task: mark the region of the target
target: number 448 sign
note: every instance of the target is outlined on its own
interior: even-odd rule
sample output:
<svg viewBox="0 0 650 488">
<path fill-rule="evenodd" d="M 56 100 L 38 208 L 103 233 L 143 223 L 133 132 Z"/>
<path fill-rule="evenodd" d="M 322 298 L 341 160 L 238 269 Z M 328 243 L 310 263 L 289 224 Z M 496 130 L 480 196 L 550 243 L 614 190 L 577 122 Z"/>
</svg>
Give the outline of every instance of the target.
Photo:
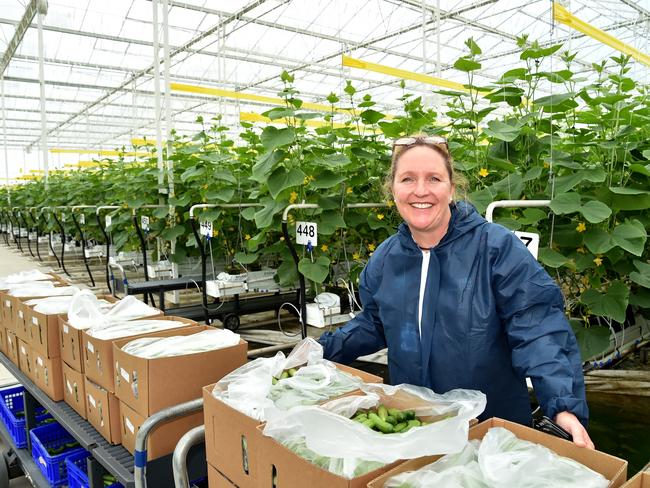
<svg viewBox="0 0 650 488">
<path fill-rule="evenodd" d="M 538 257 L 538 251 L 540 238 L 539 234 L 534 233 L 526 232 L 515 231 L 514 234 L 523 242 L 526 247 L 537 260 Z"/>
<path fill-rule="evenodd" d="M 312 222 L 296 222 L 296 243 L 302 245 L 310 245 L 314 248 L 317 244 L 317 224 Z"/>
</svg>

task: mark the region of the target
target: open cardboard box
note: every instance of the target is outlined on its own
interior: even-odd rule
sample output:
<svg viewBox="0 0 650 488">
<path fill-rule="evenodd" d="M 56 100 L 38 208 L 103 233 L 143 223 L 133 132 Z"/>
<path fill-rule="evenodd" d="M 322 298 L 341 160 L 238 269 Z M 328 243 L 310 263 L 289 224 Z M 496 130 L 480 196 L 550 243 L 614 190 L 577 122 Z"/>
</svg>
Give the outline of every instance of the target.
<svg viewBox="0 0 650 488">
<path fill-rule="evenodd" d="M 32 352 L 30 346 L 26 342 L 21 339 L 16 339 L 17 343 L 17 363 L 16 363 L 21 371 L 26 374 L 27 377 L 34 380 L 34 364 Z"/>
<path fill-rule="evenodd" d="M 60 338 L 60 343 L 61 357 L 69 366 L 78 371 L 84 373 L 84 364 L 82 352 L 82 329 L 75 328 L 67 322 L 67 317 L 59 317 L 58 323 L 58 327 Z M 120 300 L 111 295 L 101 295 L 96 298 L 116 303 Z M 157 315 L 146 317 L 146 319 L 158 319 L 164 316 L 162 312 Z"/>
<path fill-rule="evenodd" d="M 650 471 L 646 471 L 644 472 L 639 472 L 628 481 L 622 485 L 622 488 L 650 488 Z"/>
<path fill-rule="evenodd" d="M 5 330 L 6 344 L 6 350 L 5 355 L 17 366 L 19 366 L 18 351 L 18 339 L 13 331 L 9 330 Z"/>
<path fill-rule="evenodd" d="M 128 339 L 133 339 L 148 336 L 154 336 L 162 331 L 139 334 L 133 334 L 132 336 L 106 340 L 102 339 L 98 339 L 89 335 L 87 329 L 82 332 L 82 352 L 84 364 L 84 370 L 86 377 L 98 385 L 109 391 L 114 393 L 115 389 L 113 352 L 113 342 L 117 340 Z M 154 320 L 173 320 L 191 326 L 198 325 L 195 321 L 181 317 L 167 316 L 160 317 Z M 182 326 L 175 330 L 183 329 Z M 132 322 L 136 324 L 138 320 Z"/>
<path fill-rule="evenodd" d="M 60 357 L 49 359 L 44 355 L 32 349 L 32 354 L 34 358 L 34 381 L 38 387 L 50 397 L 53 401 L 60 401 L 64 399 L 63 386 L 63 375 L 62 362 Z"/>
<path fill-rule="evenodd" d="M 120 406 L 119 401 L 114 394 L 109 392 L 97 385 L 93 383 L 86 378 L 85 383 L 87 414 L 88 421 L 110 444 L 119 444 L 122 442 L 120 420 Z"/>
<path fill-rule="evenodd" d="M 229 373 L 247 362 L 247 342 L 241 339 L 238 345 L 204 352 L 176 356 L 147 359 L 124 352 L 121 347 L 134 339 L 121 339 L 113 343 L 113 359 L 115 367 L 115 393 L 120 400 L 138 413 L 146 417 L 170 406 L 196 399 L 201 397 L 203 386 L 219 380 Z M 213 328 L 206 326 L 197 326 L 155 333 L 155 337 L 190 336 Z"/>
<path fill-rule="evenodd" d="M 70 406 L 81 416 L 85 419 L 87 419 L 85 384 L 85 378 L 83 374 L 75 370 L 62 361 L 64 400 Z"/>
<path fill-rule="evenodd" d="M 7 356 L 8 356 L 7 351 L 6 336 L 7 336 L 6 332 L 6 328 L 1 324 L 0 325 L 0 352 L 1 352 Z"/>
<path fill-rule="evenodd" d="M 208 488 L 238 488 L 222 474 L 212 465 L 208 464 Z"/>
<path fill-rule="evenodd" d="M 518 438 L 542 445 L 550 449 L 559 455 L 570 458 L 601 474 L 610 481 L 609 488 L 618 488 L 625 482 L 627 475 L 627 461 L 615 457 L 605 453 L 578 447 L 571 442 L 513 422 L 497 418 L 492 418 L 471 427 L 469 433 L 469 439 L 482 439 L 491 427 L 502 427 L 514 433 Z M 407 461 L 369 483 L 367 488 L 382 488 L 387 479 L 403 472 L 417 470 L 439 459 L 442 456 L 428 456 Z"/>
<path fill-rule="evenodd" d="M 190 430 L 203 424 L 203 416 L 201 411 L 198 412 L 185 416 L 180 417 L 163 423 L 158 426 L 149 434 L 146 447 L 148 461 L 153 460 L 165 455 L 172 453 L 181 437 Z M 140 427 L 147 418 L 139 414 L 122 402 L 120 402 L 120 423 L 122 444 L 129 452 L 134 453 L 135 449 L 135 438 Z"/>
<path fill-rule="evenodd" d="M 207 461 L 215 467 L 229 479 L 241 488 L 246 487 L 257 487 L 259 462 L 259 454 L 264 435 L 257 428 L 263 423 L 244 414 L 211 395 L 215 384 L 203 387 L 206 455 Z M 336 364 L 337 368 L 356 376 L 366 383 L 382 383 L 382 378 L 347 366 Z"/>
<path fill-rule="evenodd" d="M 33 349 L 50 358 L 60 357 L 60 343 L 58 329 L 58 324 L 59 318 L 65 318 L 68 314 L 49 315 L 37 312 L 33 308 L 23 303 L 20 310 L 24 315 L 23 323 L 26 333 L 28 342 L 32 345 Z"/>
</svg>

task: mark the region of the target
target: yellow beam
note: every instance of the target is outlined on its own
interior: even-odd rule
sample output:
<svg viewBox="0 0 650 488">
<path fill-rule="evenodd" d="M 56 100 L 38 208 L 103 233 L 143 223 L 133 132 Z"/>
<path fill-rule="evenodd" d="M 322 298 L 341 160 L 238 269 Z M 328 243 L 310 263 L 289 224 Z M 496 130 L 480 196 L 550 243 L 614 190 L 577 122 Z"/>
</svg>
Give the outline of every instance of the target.
<svg viewBox="0 0 650 488">
<path fill-rule="evenodd" d="M 154 146 L 157 144 L 156 143 L 155 139 L 136 138 L 132 138 L 130 143 L 134 146 Z M 166 140 L 162 140 L 162 144 L 166 144 Z"/>
<path fill-rule="evenodd" d="M 294 123 L 285 118 L 276 119 L 272 119 L 256 113 L 246 112 L 240 112 L 240 121 L 272 123 L 288 125 Z M 302 123 L 309 127 L 316 127 L 314 128 L 332 126 L 335 128 L 349 128 L 353 129 L 357 127 L 350 123 L 347 124 L 339 122 L 330 122 L 318 120 L 306 120 L 302 121 L 298 120 L 298 124 Z M 367 130 L 368 126 L 360 125 L 363 130 Z"/>
<path fill-rule="evenodd" d="M 361 60 L 344 55 L 342 55 L 342 65 L 349 67 L 356 68 L 388 75 L 402 79 L 409 80 L 450 89 L 467 93 L 471 91 L 460 83 L 455 82 L 432 76 L 417 73 Z"/>
<path fill-rule="evenodd" d="M 149 152 L 126 152 L 114 150 L 97 150 L 75 149 L 54 148 L 49 150 L 49 152 L 54 153 L 86 154 L 90 154 L 102 156 L 149 156 L 152 154 Z"/>
<path fill-rule="evenodd" d="M 272 105 L 284 106 L 286 101 L 281 98 L 265 96 L 249 93 L 232 91 L 214 88 L 176 83 L 170 83 L 171 90 L 202 94 L 234 99 L 255 101 Z M 333 111 L 339 113 L 352 114 L 352 109 L 333 107 L 329 105 L 306 102 L 303 103 L 301 108 L 319 111 L 329 112 Z M 393 119 L 393 116 L 385 115 L 385 119 Z"/>
<path fill-rule="evenodd" d="M 570 13 L 568 10 L 558 3 L 553 2 L 553 16 L 555 20 L 587 35 L 613 48 L 618 51 L 628 55 L 645 65 L 650 66 L 650 56 L 632 47 L 609 34 L 582 20 Z"/>
</svg>

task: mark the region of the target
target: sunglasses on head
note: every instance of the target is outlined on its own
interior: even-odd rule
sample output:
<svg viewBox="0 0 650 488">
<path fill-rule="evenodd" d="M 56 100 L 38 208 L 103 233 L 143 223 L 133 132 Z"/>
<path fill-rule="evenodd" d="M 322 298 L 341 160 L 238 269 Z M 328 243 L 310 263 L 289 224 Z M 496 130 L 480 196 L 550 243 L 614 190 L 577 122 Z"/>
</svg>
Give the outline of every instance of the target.
<svg viewBox="0 0 650 488">
<path fill-rule="evenodd" d="M 448 143 L 445 137 L 438 136 L 425 136 L 421 137 L 404 137 L 396 139 L 393 143 L 393 147 L 404 146 L 409 146 L 414 145 L 418 143 L 429 144 L 438 146 L 440 145 L 448 147 Z"/>
</svg>

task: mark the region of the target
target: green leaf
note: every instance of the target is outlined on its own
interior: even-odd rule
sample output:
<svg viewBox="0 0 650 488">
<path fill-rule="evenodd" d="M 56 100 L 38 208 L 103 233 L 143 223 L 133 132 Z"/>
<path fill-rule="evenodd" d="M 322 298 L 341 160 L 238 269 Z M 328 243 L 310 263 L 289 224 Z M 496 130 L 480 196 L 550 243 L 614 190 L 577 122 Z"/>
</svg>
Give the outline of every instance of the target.
<svg viewBox="0 0 650 488">
<path fill-rule="evenodd" d="M 191 194 L 189 193 L 185 193 L 181 195 L 169 198 L 169 204 L 173 206 L 180 207 L 184 207 L 190 203 L 191 198 Z"/>
<path fill-rule="evenodd" d="M 534 47 L 530 47 L 524 50 L 520 55 L 520 60 L 533 59 L 537 59 L 551 55 L 557 51 L 562 48 L 563 44 L 559 44 L 545 48 Z"/>
<path fill-rule="evenodd" d="M 488 135 L 507 142 L 512 142 L 520 135 L 522 125 L 518 124 L 513 125 L 497 120 L 492 120 L 487 123 L 487 127 L 483 130 Z"/>
<path fill-rule="evenodd" d="M 203 166 L 195 166 L 188 169 L 182 173 L 180 178 L 182 182 L 186 182 L 189 180 L 195 179 L 198 177 L 203 176 L 206 172 L 206 168 Z"/>
<path fill-rule="evenodd" d="M 650 176 L 650 164 L 648 165 L 643 166 L 642 164 L 631 164 L 629 168 L 632 172 L 638 173 L 646 176 Z"/>
<path fill-rule="evenodd" d="M 360 115 L 362 120 L 364 124 L 368 124 L 371 125 L 377 123 L 385 117 L 386 114 L 370 109 L 363 111 Z"/>
<path fill-rule="evenodd" d="M 262 115 L 272 120 L 275 120 L 288 117 L 294 117 L 295 111 L 291 108 L 277 107 L 263 113 Z"/>
<path fill-rule="evenodd" d="M 167 228 L 161 232 L 160 237 L 165 240 L 171 241 L 177 239 L 185 234 L 186 232 L 184 225 L 178 224 L 171 228 Z"/>
<path fill-rule="evenodd" d="M 270 176 L 267 183 L 270 193 L 273 198 L 276 198 L 278 194 L 287 188 L 299 185 L 304 181 L 305 175 L 301 170 L 294 168 L 288 171 L 282 167 L 278 167 Z"/>
<path fill-rule="evenodd" d="M 598 326 L 584 327 L 578 319 L 571 319 L 570 322 L 580 348 L 581 357 L 584 362 L 600 355 L 609 348 L 610 342 L 610 331 L 608 327 Z"/>
<path fill-rule="evenodd" d="M 319 174 L 315 180 L 310 183 L 312 187 L 320 189 L 324 189 L 331 188 L 339 184 L 347 179 L 347 175 L 326 170 Z"/>
<path fill-rule="evenodd" d="M 650 194 L 650 191 L 645 190 L 641 189 L 626 187 L 610 187 L 609 190 L 613 193 L 621 195 L 637 195 Z"/>
<path fill-rule="evenodd" d="M 258 157 L 252 169 L 252 174 L 251 179 L 259 183 L 263 183 L 266 182 L 268 175 L 273 169 L 275 165 L 285 157 L 286 153 L 281 150 L 273 150 L 273 151 L 264 153 Z"/>
<path fill-rule="evenodd" d="M 470 49 L 470 53 L 474 56 L 482 54 L 482 50 L 480 48 L 473 39 L 473 38 L 469 37 L 465 42 L 465 45 Z"/>
<path fill-rule="evenodd" d="M 610 236 L 607 232 L 599 228 L 592 228 L 584 233 L 584 243 L 592 254 L 604 254 L 614 247 L 615 245 Z"/>
<path fill-rule="evenodd" d="M 569 100 L 573 100 L 576 94 L 570 91 L 569 93 L 559 94 L 555 94 L 539 98 L 532 103 L 545 107 L 548 106 L 556 106 L 561 104 Z"/>
<path fill-rule="evenodd" d="M 298 266 L 299 271 L 304 275 L 306 279 L 319 283 L 323 283 L 327 277 L 329 273 L 330 260 L 325 256 L 320 256 L 312 263 L 310 258 L 305 257 L 300 260 Z"/>
<path fill-rule="evenodd" d="M 167 217 L 169 212 L 169 208 L 168 207 L 165 207 L 161 208 L 157 208 L 153 209 L 153 216 L 159 219 L 162 219 Z"/>
<path fill-rule="evenodd" d="M 326 155 L 317 159 L 317 163 L 331 168 L 338 169 L 343 166 L 350 164 L 350 160 L 345 154 L 337 153 Z"/>
<path fill-rule="evenodd" d="M 638 221 L 634 220 L 626 222 L 615 227 L 612 233 L 612 240 L 614 244 L 637 256 L 641 256 L 643 253 L 645 245 L 647 239 L 647 235 L 644 226 Z"/>
<path fill-rule="evenodd" d="M 581 204 L 580 202 L 581 198 L 579 194 L 574 192 L 567 193 L 562 193 L 552 200 L 550 206 L 554 213 L 559 215 L 572 213 L 577 212 L 581 209 Z"/>
<path fill-rule="evenodd" d="M 638 272 L 634 272 L 630 273 L 630 279 L 636 283 L 646 288 L 650 288 L 650 264 L 648 264 L 638 260 L 633 261 L 635 267 L 637 268 Z"/>
<path fill-rule="evenodd" d="M 610 208 L 602 202 L 593 200 L 595 201 L 590 201 L 583 205 L 580 211 L 587 221 L 591 223 L 598 223 L 609 218 L 612 212 Z"/>
<path fill-rule="evenodd" d="M 251 253 L 237 252 L 234 257 L 235 260 L 244 265 L 250 264 L 255 262 L 258 258 L 260 256 L 256 253 Z"/>
<path fill-rule="evenodd" d="M 606 293 L 601 293 L 593 289 L 586 290 L 581 296 L 581 301 L 588 306 L 592 313 L 599 316 L 609 317 L 621 323 L 625 322 L 625 314 L 628 303 L 629 295 L 629 288 L 621 281 L 616 280 L 611 283 Z"/>
<path fill-rule="evenodd" d="M 595 169 L 583 170 L 570 174 L 555 178 L 555 190 L 556 194 L 566 192 L 570 190 L 580 183 L 585 180 L 596 183 L 600 183 L 604 182 L 606 178 L 606 174 L 604 170 L 600 168 Z"/>
<path fill-rule="evenodd" d="M 258 207 L 246 207 L 248 208 L 244 208 L 241 212 L 242 217 L 246 220 L 250 221 L 254 220 L 255 214 L 259 209 Z"/>
<path fill-rule="evenodd" d="M 229 187 L 225 188 L 210 190 L 206 191 L 206 198 L 209 200 L 220 200 L 226 202 L 230 202 L 235 192 L 235 188 Z"/>
<path fill-rule="evenodd" d="M 216 179 L 226 181 L 232 183 L 238 183 L 232 172 L 227 169 L 220 168 L 214 170 L 209 173 L 210 179 Z"/>
<path fill-rule="evenodd" d="M 273 126 L 266 126 L 263 131 L 260 137 L 262 144 L 267 151 L 270 151 L 276 148 L 290 144 L 295 141 L 295 130 L 291 127 L 281 128 L 279 129 Z"/>
<path fill-rule="evenodd" d="M 572 261 L 558 252 L 550 248 L 546 247 L 541 247 L 543 248 L 539 248 L 538 257 L 540 262 L 549 267 L 554 268 L 558 268 Z"/>
<path fill-rule="evenodd" d="M 271 198 L 265 198 L 260 202 L 265 206 L 255 212 L 254 217 L 255 222 L 258 229 L 262 229 L 271 225 L 274 216 L 278 213 L 283 210 L 285 205 L 282 202 L 276 201 Z"/>
<path fill-rule="evenodd" d="M 277 270 L 277 275 L 280 283 L 284 285 L 291 285 L 295 284 L 298 280 L 298 273 L 294 261 L 291 259 L 283 260 Z"/>
<path fill-rule="evenodd" d="M 346 224 L 341 214 L 340 210 L 335 210 L 331 211 L 326 211 L 322 213 L 319 217 L 318 230 L 318 234 L 326 235 L 330 235 L 334 233 L 338 228 L 345 228 Z"/>
<path fill-rule="evenodd" d="M 468 72 L 474 71 L 480 69 L 481 69 L 481 64 L 471 59 L 467 58 L 461 57 L 454 64 L 454 68 L 455 68 L 461 71 Z"/>
<path fill-rule="evenodd" d="M 644 308 L 650 308 L 650 290 L 643 288 L 638 288 L 635 292 L 630 294 L 629 304 L 632 305 Z"/>
<path fill-rule="evenodd" d="M 544 211 L 538 208 L 527 208 L 523 210 L 523 217 L 519 219 L 519 220 L 522 225 L 526 225 L 535 226 L 540 220 L 544 220 L 548 218 L 547 212 Z"/>
</svg>

